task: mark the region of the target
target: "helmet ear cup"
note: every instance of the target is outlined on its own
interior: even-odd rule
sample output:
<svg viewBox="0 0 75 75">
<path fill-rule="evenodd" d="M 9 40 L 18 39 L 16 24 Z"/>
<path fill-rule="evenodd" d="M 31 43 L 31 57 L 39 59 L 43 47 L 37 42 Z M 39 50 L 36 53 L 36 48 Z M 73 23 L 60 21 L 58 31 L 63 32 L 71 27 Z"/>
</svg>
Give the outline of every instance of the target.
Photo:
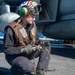
<svg viewBox="0 0 75 75">
<path fill-rule="evenodd" d="M 27 8 L 24 7 L 20 9 L 19 12 L 20 16 L 23 16 L 27 14 L 28 12 Z"/>
</svg>

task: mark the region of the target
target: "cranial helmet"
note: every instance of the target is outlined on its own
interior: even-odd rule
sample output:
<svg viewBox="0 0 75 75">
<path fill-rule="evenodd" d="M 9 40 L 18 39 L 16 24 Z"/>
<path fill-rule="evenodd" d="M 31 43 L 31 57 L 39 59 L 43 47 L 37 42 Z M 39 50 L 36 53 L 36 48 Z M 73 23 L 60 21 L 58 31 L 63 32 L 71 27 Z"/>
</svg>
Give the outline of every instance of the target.
<svg viewBox="0 0 75 75">
<path fill-rule="evenodd" d="M 39 13 L 42 9 L 41 5 L 36 3 L 35 1 L 24 1 L 19 7 L 19 12 L 20 16 L 23 16 L 28 14 L 28 12 L 32 12 L 32 14 L 36 15 L 40 14 Z"/>
</svg>

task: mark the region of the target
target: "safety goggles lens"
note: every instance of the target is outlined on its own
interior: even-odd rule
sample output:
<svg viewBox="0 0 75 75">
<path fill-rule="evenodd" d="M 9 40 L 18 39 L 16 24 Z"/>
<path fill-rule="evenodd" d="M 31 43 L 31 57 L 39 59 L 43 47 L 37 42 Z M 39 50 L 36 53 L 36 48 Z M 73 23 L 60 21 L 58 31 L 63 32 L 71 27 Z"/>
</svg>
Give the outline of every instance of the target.
<svg viewBox="0 0 75 75">
<path fill-rule="evenodd" d="M 41 5 L 36 5 L 38 6 L 32 7 L 31 6 L 30 11 L 32 11 L 34 15 L 40 14 L 38 13 L 42 11 L 42 9 Z"/>
<path fill-rule="evenodd" d="M 43 11 L 42 10 L 42 9 L 41 5 L 36 5 L 38 6 L 34 7 L 34 11 L 35 13 Z"/>
</svg>

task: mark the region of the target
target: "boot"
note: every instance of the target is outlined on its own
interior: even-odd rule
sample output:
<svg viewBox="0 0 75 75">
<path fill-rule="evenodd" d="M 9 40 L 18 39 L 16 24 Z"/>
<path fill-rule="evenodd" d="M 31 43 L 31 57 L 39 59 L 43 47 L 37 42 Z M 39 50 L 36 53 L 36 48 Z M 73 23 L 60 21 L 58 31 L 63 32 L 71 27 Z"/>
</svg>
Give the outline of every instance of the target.
<svg viewBox="0 0 75 75">
<path fill-rule="evenodd" d="M 14 69 L 12 67 L 11 70 L 10 75 L 28 75 L 26 74 L 17 74 L 16 71 L 12 70 Z"/>
<path fill-rule="evenodd" d="M 36 75 L 45 75 L 44 70 L 37 70 L 36 73 Z"/>
</svg>

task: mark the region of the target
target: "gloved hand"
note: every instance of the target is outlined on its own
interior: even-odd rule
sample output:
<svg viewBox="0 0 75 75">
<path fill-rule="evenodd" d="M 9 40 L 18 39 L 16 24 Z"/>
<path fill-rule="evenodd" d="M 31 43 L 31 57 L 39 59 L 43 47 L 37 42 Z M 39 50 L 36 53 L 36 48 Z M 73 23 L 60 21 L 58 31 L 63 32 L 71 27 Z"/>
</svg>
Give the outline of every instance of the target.
<svg viewBox="0 0 75 75">
<path fill-rule="evenodd" d="M 42 48 L 38 45 L 39 46 L 33 46 L 30 44 L 28 45 L 24 48 L 21 49 L 21 53 L 27 53 L 28 54 L 32 52 L 33 51 L 35 51 Z"/>
<path fill-rule="evenodd" d="M 33 47 L 33 49 L 34 51 L 39 50 L 43 49 L 42 48 L 42 46 L 41 45 L 37 45 Z"/>
<path fill-rule="evenodd" d="M 27 53 L 28 54 L 32 52 L 32 48 L 31 50 L 32 47 L 29 43 L 27 46 L 21 49 L 21 53 Z"/>
</svg>

